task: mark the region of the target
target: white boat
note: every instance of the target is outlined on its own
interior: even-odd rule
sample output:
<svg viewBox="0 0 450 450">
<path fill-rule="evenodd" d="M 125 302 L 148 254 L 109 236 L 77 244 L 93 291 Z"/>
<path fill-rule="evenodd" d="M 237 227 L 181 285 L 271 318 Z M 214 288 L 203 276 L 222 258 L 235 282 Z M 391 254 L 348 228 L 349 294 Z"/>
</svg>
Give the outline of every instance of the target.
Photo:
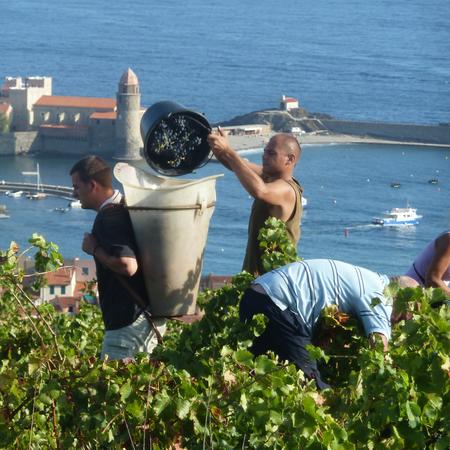
<svg viewBox="0 0 450 450">
<path fill-rule="evenodd" d="M 302 196 L 302 205 L 304 209 L 307 205 L 308 203 L 308 202 L 307 198 L 306 198 Z"/>
<path fill-rule="evenodd" d="M 47 197 L 47 195 L 43 192 L 38 192 L 31 194 L 31 193 L 27 195 L 27 198 L 35 200 L 39 200 Z"/>
<path fill-rule="evenodd" d="M 70 202 L 69 203 L 69 207 L 74 209 L 78 209 L 82 208 L 81 202 L 78 200 L 74 200 Z"/>
<path fill-rule="evenodd" d="M 36 193 L 31 193 L 27 195 L 27 198 L 35 200 L 38 200 L 46 198 L 48 196 L 43 191 L 39 167 L 39 163 L 37 163 L 36 166 L 36 171 L 24 171 L 23 170 L 22 175 L 36 175 Z"/>
<path fill-rule="evenodd" d="M 7 195 L 11 196 L 9 197 L 17 198 L 21 197 L 23 193 L 23 191 L 19 190 L 21 191 L 9 192 Z"/>
<path fill-rule="evenodd" d="M 423 216 L 417 214 L 415 208 L 405 207 L 407 208 L 394 208 L 390 211 L 386 211 L 381 217 L 375 217 L 372 219 L 372 223 L 377 225 L 388 226 L 395 226 L 416 225 Z"/>
<path fill-rule="evenodd" d="M 9 218 L 9 217 L 7 209 L 5 205 L 0 205 L 0 219 Z"/>
</svg>

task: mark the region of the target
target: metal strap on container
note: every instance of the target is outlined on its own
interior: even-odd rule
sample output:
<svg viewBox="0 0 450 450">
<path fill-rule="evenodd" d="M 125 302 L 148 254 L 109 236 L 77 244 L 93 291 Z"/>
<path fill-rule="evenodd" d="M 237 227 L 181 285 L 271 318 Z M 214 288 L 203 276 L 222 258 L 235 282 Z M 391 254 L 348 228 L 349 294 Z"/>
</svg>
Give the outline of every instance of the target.
<svg viewBox="0 0 450 450">
<path fill-rule="evenodd" d="M 206 205 L 202 204 L 188 205 L 182 206 L 160 207 L 155 207 L 133 206 L 126 206 L 126 209 L 136 211 L 143 210 L 141 211 L 156 210 L 168 211 L 175 210 L 173 211 L 188 210 L 201 210 L 206 208 L 210 208 L 215 206 L 216 202 L 213 202 Z"/>
</svg>

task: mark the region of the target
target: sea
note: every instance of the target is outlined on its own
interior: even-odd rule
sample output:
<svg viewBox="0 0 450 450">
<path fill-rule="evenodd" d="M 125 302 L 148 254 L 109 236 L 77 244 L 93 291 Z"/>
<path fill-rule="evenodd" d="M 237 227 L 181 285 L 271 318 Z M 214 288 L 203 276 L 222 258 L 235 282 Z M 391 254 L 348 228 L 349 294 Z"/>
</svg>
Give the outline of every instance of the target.
<svg viewBox="0 0 450 450">
<path fill-rule="evenodd" d="M 53 94 L 114 98 L 121 74 L 130 66 L 139 78 L 144 108 L 160 100 L 172 100 L 203 113 L 213 123 L 255 110 L 277 107 L 282 94 L 296 97 L 307 111 L 328 113 L 336 118 L 423 124 L 450 122 L 450 2 L 446 0 L 378 0 L 374 2 L 348 1 L 281 0 L 275 3 L 251 0 L 164 2 L 137 0 L 131 3 L 108 1 L 18 0 L 0 3 L 0 76 L 53 76 Z M 450 227 L 450 148 L 369 144 L 337 145 L 303 145 L 303 154 L 294 174 L 303 186 L 308 203 L 303 216 L 302 235 L 298 249 L 302 258 L 335 258 L 389 274 L 403 273 L 420 250 L 436 235 Z M 53 197 L 35 201 L 24 198 L 11 198 L 0 194 L 0 204 L 6 205 L 10 218 L 0 220 L 0 248 L 5 250 L 14 239 L 24 251 L 28 239 L 34 231 L 59 245 L 62 255 L 84 257 L 80 247 L 83 233 L 90 230 L 95 213 L 83 210 L 65 210 L 68 200 Z M 217 181 L 217 203 L 210 226 L 202 273 L 233 274 L 240 270 L 245 248 L 248 218 L 252 200 L 232 174 L 213 160 L 190 176 L 194 178 L 223 173 Z M 35 170 L 38 162 L 43 183 L 70 186 L 69 171 L 76 159 L 72 156 L 23 155 L 0 157 L 0 180 L 34 182 L 34 177 L 21 172 Z M 393 207 L 413 206 L 423 218 L 417 226 L 398 228 L 385 228 L 371 225 L 372 218 Z M 261 148 L 242 155 L 252 161 L 261 161 Z M 399 188 L 391 188 L 393 182 L 401 183 Z"/>
</svg>

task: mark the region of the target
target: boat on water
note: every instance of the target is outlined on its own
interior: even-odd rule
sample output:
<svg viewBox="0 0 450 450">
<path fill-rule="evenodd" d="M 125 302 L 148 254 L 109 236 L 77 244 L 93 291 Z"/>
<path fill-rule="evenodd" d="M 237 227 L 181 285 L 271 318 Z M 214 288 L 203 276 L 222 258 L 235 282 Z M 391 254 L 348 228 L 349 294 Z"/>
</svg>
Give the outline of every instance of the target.
<svg viewBox="0 0 450 450">
<path fill-rule="evenodd" d="M 20 190 L 18 191 L 13 192 L 11 191 L 7 191 L 6 190 L 5 195 L 15 198 L 18 198 L 22 196 L 24 192 Z"/>
<path fill-rule="evenodd" d="M 374 217 L 372 220 L 372 224 L 384 226 L 397 226 L 416 225 L 423 216 L 417 214 L 417 210 L 415 208 L 407 207 L 405 208 L 393 208 L 389 211 L 387 211 L 380 217 Z"/>
<path fill-rule="evenodd" d="M 393 182 L 389 185 L 393 188 L 400 188 L 401 186 L 402 185 L 398 182 Z"/>
<path fill-rule="evenodd" d="M 46 198 L 48 196 L 43 192 L 37 192 L 35 193 L 30 193 L 25 196 L 28 198 L 34 200 L 38 200 Z"/>
<path fill-rule="evenodd" d="M 43 190 L 40 174 L 39 165 L 37 162 L 36 167 L 36 171 L 24 171 L 23 170 L 22 175 L 35 175 L 36 177 L 36 192 L 34 193 L 28 193 L 27 198 L 34 200 L 39 200 L 43 199 L 47 197 L 47 193 L 46 195 Z"/>
<path fill-rule="evenodd" d="M 307 198 L 306 198 L 302 196 L 302 207 L 305 208 L 307 206 L 308 202 Z"/>
<path fill-rule="evenodd" d="M 79 200 L 72 200 L 74 201 L 70 201 L 68 206 L 71 208 L 75 209 L 79 209 L 82 208 L 81 203 Z"/>
<path fill-rule="evenodd" d="M 431 184 L 438 184 L 439 180 L 437 178 L 433 178 L 429 180 L 428 183 Z"/>
<path fill-rule="evenodd" d="M 9 217 L 7 209 L 5 205 L 0 205 L 0 219 L 9 218 Z"/>
</svg>

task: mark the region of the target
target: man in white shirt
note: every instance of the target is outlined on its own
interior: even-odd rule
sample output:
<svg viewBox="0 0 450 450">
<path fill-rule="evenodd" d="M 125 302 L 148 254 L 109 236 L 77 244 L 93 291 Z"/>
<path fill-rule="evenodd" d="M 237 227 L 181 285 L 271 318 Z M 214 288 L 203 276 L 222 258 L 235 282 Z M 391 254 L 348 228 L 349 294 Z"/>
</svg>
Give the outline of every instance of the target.
<svg viewBox="0 0 450 450">
<path fill-rule="evenodd" d="M 252 285 L 245 293 L 240 305 L 240 319 L 245 322 L 251 320 L 255 314 L 262 313 L 269 319 L 266 329 L 262 335 L 256 338 L 251 349 L 254 354 L 258 355 L 271 350 L 283 360 L 291 361 L 304 372 L 307 377 L 315 380 L 319 388 L 329 387 L 321 379 L 316 363 L 310 358 L 306 348 L 311 342 L 315 326 L 323 309 L 331 305 L 336 305 L 340 311 L 357 318 L 363 325 L 366 335 L 372 338 L 376 335 L 380 337 L 386 350 L 391 334 L 391 322 L 401 319 L 393 314 L 393 300 L 385 297 L 384 291 L 390 281 L 390 277 L 339 261 L 327 259 L 316 259 L 293 263 L 274 270 L 255 279 Z M 402 287 L 418 285 L 413 279 L 403 276 L 396 279 Z M 376 305 L 371 301 L 377 299 Z"/>
</svg>

